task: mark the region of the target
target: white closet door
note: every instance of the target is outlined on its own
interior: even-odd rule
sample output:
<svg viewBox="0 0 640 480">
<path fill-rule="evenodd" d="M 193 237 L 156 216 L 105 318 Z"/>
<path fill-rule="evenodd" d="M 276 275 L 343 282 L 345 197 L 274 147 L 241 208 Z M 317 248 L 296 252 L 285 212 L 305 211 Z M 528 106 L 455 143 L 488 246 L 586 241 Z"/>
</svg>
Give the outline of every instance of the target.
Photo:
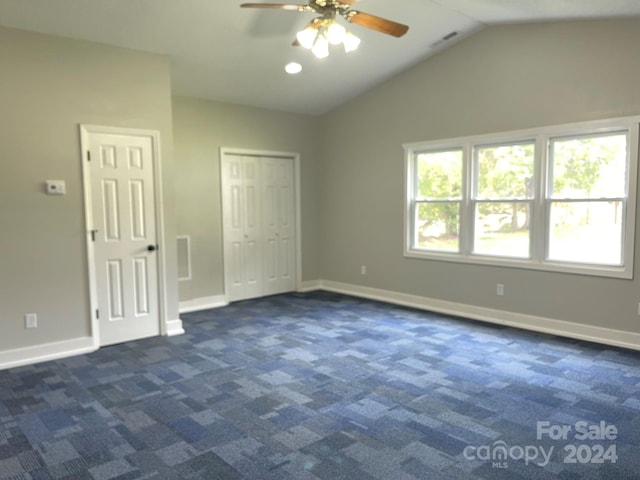
<svg viewBox="0 0 640 480">
<path fill-rule="evenodd" d="M 223 218 L 225 291 L 228 302 L 295 290 L 296 280 L 295 276 L 296 268 L 294 160 L 287 158 L 277 158 L 224 154 L 221 164 Z"/>
<path fill-rule="evenodd" d="M 245 227 L 244 234 L 245 264 L 244 268 L 245 286 L 245 298 L 259 297 L 262 293 L 262 246 L 261 215 L 261 186 L 260 163 L 259 158 L 253 157 L 243 157 L 243 164 L 244 170 L 243 187 L 245 200 L 244 205 Z"/>
<path fill-rule="evenodd" d="M 295 263 L 294 218 L 294 188 L 293 161 L 289 159 L 277 158 L 266 158 L 262 160 L 264 193 L 263 212 L 264 238 L 264 294 L 267 295 L 287 292 L 295 289 L 295 280 L 294 267 Z"/>
<path fill-rule="evenodd" d="M 224 241 L 225 281 L 227 300 L 231 301 L 260 296 L 262 292 L 262 267 L 260 212 L 260 172 L 258 159 L 254 157 L 224 156 L 222 163 L 222 178 Z"/>
</svg>

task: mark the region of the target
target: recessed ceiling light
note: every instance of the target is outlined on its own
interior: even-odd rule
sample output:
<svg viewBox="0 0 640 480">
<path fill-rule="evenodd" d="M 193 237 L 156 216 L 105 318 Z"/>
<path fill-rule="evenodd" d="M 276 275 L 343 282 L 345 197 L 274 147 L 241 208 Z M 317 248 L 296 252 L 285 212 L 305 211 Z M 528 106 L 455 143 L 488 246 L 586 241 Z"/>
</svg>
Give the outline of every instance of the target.
<svg viewBox="0 0 640 480">
<path fill-rule="evenodd" d="M 289 62 L 285 67 L 285 71 L 289 74 L 297 74 L 301 72 L 302 70 L 302 65 L 296 62 Z"/>
</svg>

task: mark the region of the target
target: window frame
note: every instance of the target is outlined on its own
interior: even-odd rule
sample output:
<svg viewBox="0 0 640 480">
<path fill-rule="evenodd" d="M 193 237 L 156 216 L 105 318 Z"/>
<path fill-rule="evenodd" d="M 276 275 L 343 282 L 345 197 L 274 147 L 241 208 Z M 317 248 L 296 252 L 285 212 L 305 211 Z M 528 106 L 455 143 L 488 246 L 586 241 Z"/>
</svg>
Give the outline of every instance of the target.
<svg viewBox="0 0 640 480">
<path fill-rule="evenodd" d="M 640 116 L 633 116 L 559 125 L 530 129 L 404 144 L 405 166 L 404 257 L 470 264 L 487 265 L 628 279 L 633 278 L 638 166 L 639 160 L 639 132 Z M 584 263 L 549 259 L 550 219 L 550 210 L 553 200 L 550 170 L 552 140 L 590 135 L 598 136 L 621 132 L 627 132 L 627 167 L 622 219 L 621 266 Z M 489 146 L 534 143 L 534 167 L 532 208 L 530 222 L 530 258 L 499 256 L 472 252 L 474 239 L 474 206 L 478 201 L 474 191 L 477 180 L 477 149 Z M 415 246 L 415 228 L 417 165 L 416 160 L 418 153 L 459 150 L 463 151 L 462 194 L 459 231 L 459 252 L 420 249 Z"/>
</svg>

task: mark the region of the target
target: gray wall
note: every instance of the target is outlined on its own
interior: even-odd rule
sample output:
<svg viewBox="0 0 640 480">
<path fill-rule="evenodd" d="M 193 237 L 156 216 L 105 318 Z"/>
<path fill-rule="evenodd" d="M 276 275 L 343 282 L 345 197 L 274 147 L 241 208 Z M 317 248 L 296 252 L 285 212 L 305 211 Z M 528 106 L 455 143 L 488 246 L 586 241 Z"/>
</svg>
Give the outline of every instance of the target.
<svg viewBox="0 0 640 480">
<path fill-rule="evenodd" d="M 303 281 L 322 279 L 372 287 L 450 301 L 636 332 L 640 331 L 637 314 L 640 280 L 623 280 L 403 258 L 403 143 L 628 115 L 640 114 L 640 66 L 636 51 L 640 41 L 640 20 L 497 26 L 488 28 L 320 118 L 176 97 L 171 108 L 169 62 L 159 56 L 0 28 L 0 106 L 0 328 L 0 351 L 89 335 L 87 274 L 78 123 L 158 129 L 162 138 L 169 319 L 177 319 L 178 289 L 176 285 L 175 234 L 191 234 L 193 242 L 193 281 L 180 283 L 180 300 L 220 295 L 223 291 L 219 178 L 219 150 L 220 146 L 300 152 L 302 161 L 302 205 Z M 66 180 L 68 193 L 63 197 L 45 197 L 42 183 L 49 178 Z M 39 329 L 24 330 L 22 316 L 29 311 L 39 313 Z M 505 283 L 505 297 L 495 297 L 495 283 Z M 369 266 L 367 276 L 359 275 L 360 264 Z"/>
<path fill-rule="evenodd" d="M 178 209 L 178 234 L 190 235 L 192 251 L 192 280 L 179 282 L 181 301 L 222 295 L 224 291 L 220 181 L 220 148 L 224 147 L 301 153 L 301 185 L 302 247 L 303 252 L 302 271 L 302 280 L 317 280 L 320 275 L 318 254 L 320 250 L 318 223 L 319 187 L 319 167 L 317 159 L 318 139 L 316 132 L 319 118 L 182 97 L 173 97 L 175 155 L 177 167 L 175 179 Z"/>
<path fill-rule="evenodd" d="M 164 204 L 168 262 L 168 319 L 178 319 L 175 261 L 175 209 L 173 191 L 172 130 L 169 64 L 163 57 L 93 44 L 0 28 L 0 227 L 0 351 L 70 339 L 89 335 L 90 318 L 79 133 L 78 125 L 82 123 L 160 130 L 163 158 Z M 66 180 L 67 195 L 59 197 L 45 196 L 42 183 L 47 179 Z M 23 315 L 34 311 L 39 317 L 39 327 L 34 330 L 25 330 Z"/>
<path fill-rule="evenodd" d="M 322 120 L 324 140 L 320 154 L 323 164 L 322 205 L 322 278 L 466 304 L 640 333 L 640 320 L 637 315 L 640 298 L 640 281 L 637 277 L 640 250 L 636 248 L 636 277 L 633 281 L 403 258 L 403 143 L 414 142 L 629 115 L 640 114 L 640 63 L 637 56 L 640 43 L 640 20 L 513 25 L 488 28 L 326 115 Z M 505 284 L 505 297 L 495 296 L 497 282 Z M 360 276 L 360 265 L 368 265 L 368 276 Z"/>
</svg>

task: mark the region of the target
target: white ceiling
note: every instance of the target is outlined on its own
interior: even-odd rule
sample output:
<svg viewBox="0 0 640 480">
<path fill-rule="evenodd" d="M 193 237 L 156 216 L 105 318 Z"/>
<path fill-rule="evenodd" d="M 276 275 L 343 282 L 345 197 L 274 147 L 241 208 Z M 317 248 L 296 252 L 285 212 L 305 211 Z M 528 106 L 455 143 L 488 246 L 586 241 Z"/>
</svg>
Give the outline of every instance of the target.
<svg viewBox="0 0 640 480">
<path fill-rule="evenodd" d="M 0 25 L 162 54 L 171 60 L 173 93 L 299 113 L 322 114 L 423 59 L 490 24 L 505 22 L 522 22 L 607 17 L 640 16 L 640 0 L 360 0 L 352 8 L 410 25 L 409 33 L 399 39 L 352 25 L 347 27 L 363 40 L 358 51 L 348 54 L 333 46 L 329 58 L 318 60 L 308 51 L 291 45 L 297 32 L 313 18 L 315 14 L 281 10 L 242 9 L 238 6 L 246 0 L 0 0 Z M 303 72 L 292 77 L 283 71 L 288 61 L 297 61 L 303 65 Z M 452 40 L 442 43 L 442 37 L 454 31 L 460 34 Z M 284 0 L 280 3 L 307 3 Z"/>
</svg>

